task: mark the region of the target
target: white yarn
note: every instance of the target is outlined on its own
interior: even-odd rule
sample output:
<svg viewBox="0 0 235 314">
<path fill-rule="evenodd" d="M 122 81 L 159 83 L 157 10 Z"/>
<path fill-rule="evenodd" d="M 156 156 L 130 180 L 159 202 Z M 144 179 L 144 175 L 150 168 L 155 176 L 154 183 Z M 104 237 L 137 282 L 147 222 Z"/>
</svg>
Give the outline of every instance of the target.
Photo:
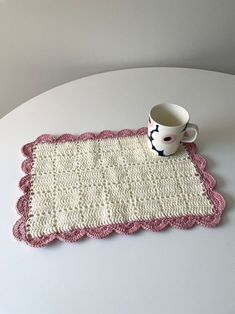
<svg viewBox="0 0 235 314">
<path fill-rule="evenodd" d="M 185 149 L 181 147 L 175 155 L 167 157 L 158 157 L 149 150 L 146 136 L 129 137 L 51 144 L 47 143 L 39 144 L 35 147 L 32 174 L 30 213 L 28 232 L 31 237 L 38 237 L 56 232 L 68 231 L 80 228 L 101 226 L 132 221 L 149 220 L 166 217 L 175 217 L 191 215 L 207 215 L 213 213 L 213 206 L 204 194 L 203 186 L 196 174 L 196 170 Z"/>
</svg>

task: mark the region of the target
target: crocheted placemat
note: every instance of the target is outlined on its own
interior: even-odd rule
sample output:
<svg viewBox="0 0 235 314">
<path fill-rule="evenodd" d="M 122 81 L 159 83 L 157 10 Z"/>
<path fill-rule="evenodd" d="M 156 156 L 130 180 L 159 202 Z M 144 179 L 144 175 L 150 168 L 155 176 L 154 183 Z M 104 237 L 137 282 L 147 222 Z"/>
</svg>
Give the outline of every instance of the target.
<svg viewBox="0 0 235 314">
<path fill-rule="evenodd" d="M 123 234 L 131 234 L 142 228 L 147 230 L 158 231 L 162 230 L 168 226 L 185 229 L 190 228 L 197 224 L 209 227 L 218 225 L 225 203 L 223 197 L 213 190 L 216 180 L 204 170 L 206 163 L 205 159 L 196 153 L 196 144 L 184 144 L 177 153 L 169 157 L 159 157 L 150 151 L 147 145 L 146 127 L 136 131 L 124 130 L 118 132 L 104 131 L 98 134 L 87 133 L 77 136 L 65 134 L 57 138 L 50 135 L 42 135 L 33 142 L 25 145 L 22 150 L 27 159 L 23 162 L 22 167 L 26 175 L 21 180 L 19 185 L 25 194 L 18 200 L 17 206 L 18 212 L 21 216 L 14 226 L 13 233 L 18 240 L 22 240 L 34 247 L 44 246 L 56 239 L 72 242 L 77 241 L 86 235 L 93 238 L 104 238 L 114 231 Z"/>
</svg>

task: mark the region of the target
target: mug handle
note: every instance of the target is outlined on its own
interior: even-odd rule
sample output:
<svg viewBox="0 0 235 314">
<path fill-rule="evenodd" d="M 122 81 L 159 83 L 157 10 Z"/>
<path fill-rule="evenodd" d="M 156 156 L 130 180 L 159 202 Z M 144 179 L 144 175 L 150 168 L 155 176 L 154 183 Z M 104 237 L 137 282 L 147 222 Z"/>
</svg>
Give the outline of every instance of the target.
<svg viewBox="0 0 235 314">
<path fill-rule="evenodd" d="M 197 125 L 192 123 L 188 123 L 186 130 L 184 131 L 184 135 L 181 141 L 181 142 L 188 143 L 194 142 L 197 137 L 198 131 L 198 127 Z"/>
</svg>

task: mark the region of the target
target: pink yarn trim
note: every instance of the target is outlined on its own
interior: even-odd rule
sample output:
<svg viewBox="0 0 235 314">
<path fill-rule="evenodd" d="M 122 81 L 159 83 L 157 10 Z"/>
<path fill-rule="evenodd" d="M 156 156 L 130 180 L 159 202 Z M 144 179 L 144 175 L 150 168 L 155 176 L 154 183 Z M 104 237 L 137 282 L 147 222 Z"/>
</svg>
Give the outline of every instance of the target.
<svg viewBox="0 0 235 314">
<path fill-rule="evenodd" d="M 182 217 L 170 218 L 165 218 L 148 221 L 139 221 L 116 224 L 93 228 L 78 229 L 67 232 L 58 232 L 38 238 L 29 238 L 26 232 L 26 227 L 28 218 L 30 198 L 30 190 L 32 178 L 31 173 L 34 155 L 34 147 L 39 143 L 51 143 L 93 140 L 118 137 L 123 137 L 141 135 L 147 134 L 147 128 L 141 128 L 135 131 L 127 129 L 116 132 L 105 130 L 98 134 L 90 133 L 85 133 L 78 136 L 67 134 L 62 135 L 57 138 L 50 135 L 43 135 L 39 137 L 33 142 L 23 146 L 22 151 L 26 159 L 22 164 L 22 168 L 26 175 L 20 181 L 19 186 L 25 194 L 19 198 L 17 205 L 17 210 L 21 218 L 15 224 L 13 228 L 13 234 L 15 238 L 28 244 L 33 247 L 42 247 L 57 239 L 62 241 L 71 242 L 77 241 L 86 236 L 97 239 L 104 238 L 114 232 L 128 235 L 136 232 L 140 229 L 155 231 L 160 231 L 169 227 L 173 227 L 183 229 L 188 229 L 197 224 L 207 227 L 213 227 L 219 223 L 225 206 L 225 202 L 222 196 L 213 190 L 216 184 L 216 180 L 211 175 L 205 171 L 206 160 L 197 153 L 197 149 L 195 144 L 184 144 L 189 156 L 193 162 L 203 184 L 208 198 L 214 205 L 214 211 L 213 215 L 201 216 L 197 216 L 191 215 Z"/>
</svg>

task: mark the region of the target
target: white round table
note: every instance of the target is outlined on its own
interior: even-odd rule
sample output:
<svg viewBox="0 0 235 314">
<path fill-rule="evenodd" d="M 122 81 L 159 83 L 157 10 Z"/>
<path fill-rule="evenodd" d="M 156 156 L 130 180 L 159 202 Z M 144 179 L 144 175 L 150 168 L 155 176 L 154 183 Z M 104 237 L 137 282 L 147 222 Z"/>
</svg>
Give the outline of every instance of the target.
<svg viewBox="0 0 235 314">
<path fill-rule="evenodd" d="M 173 68 L 143 68 L 110 72 L 83 78 L 55 88 L 25 103 L 0 120 L 1 149 L 0 162 L 1 171 L 0 202 L 1 206 L 0 227 L 0 314 L 62 314 L 87 313 L 118 314 L 122 313 L 135 314 L 141 313 L 154 314 L 158 313 L 225 314 L 235 313 L 235 200 L 234 196 L 235 186 L 234 158 L 235 154 L 234 136 L 235 132 L 235 76 L 200 70 Z M 216 176 L 218 182 L 217 190 L 225 197 L 227 204 L 221 224 L 215 228 L 196 227 L 187 231 L 172 229 L 157 233 L 143 231 L 131 236 L 115 235 L 102 240 L 87 239 L 73 244 L 57 242 L 44 248 L 33 248 L 15 240 L 11 232 L 12 227 L 18 216 L 15 209 L 15 204 L 22 192 L 16 187 L 23 174 L 20 167 L 23 157 L 20 151 L 22 145 L 33 140 L 43 133 L 59 134 L 66 133 L 78 134 L 87 131 L 100 131 L 104 129 L 138 128 L 146 125 L 148 109 L 153 105 L 162 102 L 180 103 L 187 108 L 191 115 L 191 121 L 199 124 L 200 132 L 197 142 L 200 153 L 207 157 L 209 172 Z"/>
</svg>

